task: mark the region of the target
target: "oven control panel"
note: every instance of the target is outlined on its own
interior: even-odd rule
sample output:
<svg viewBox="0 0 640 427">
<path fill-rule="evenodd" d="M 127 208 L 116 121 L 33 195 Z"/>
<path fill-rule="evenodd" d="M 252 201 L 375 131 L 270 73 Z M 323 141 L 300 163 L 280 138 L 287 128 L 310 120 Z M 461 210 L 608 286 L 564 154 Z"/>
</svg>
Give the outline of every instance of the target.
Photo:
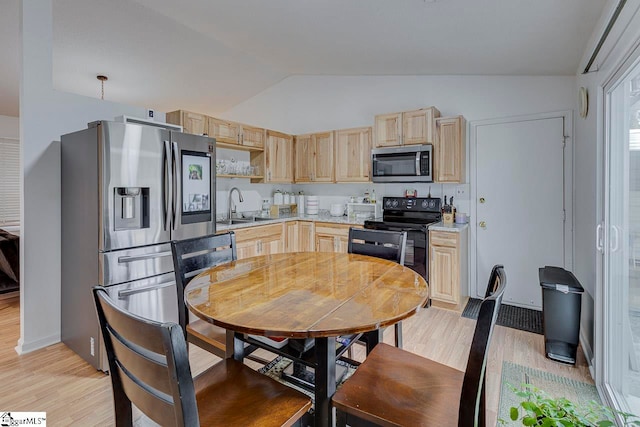
<svg viewBox="0 0 640 427">
<path fill-rule="evenodd" d="M 386 210 L 413 211 L 422 212 L 435 212 L 439 213 L 441 209 L 441 199 L 437 198 L 412 198 L 390 197 L 383 197 L 383 208 Z"/>
</svg>

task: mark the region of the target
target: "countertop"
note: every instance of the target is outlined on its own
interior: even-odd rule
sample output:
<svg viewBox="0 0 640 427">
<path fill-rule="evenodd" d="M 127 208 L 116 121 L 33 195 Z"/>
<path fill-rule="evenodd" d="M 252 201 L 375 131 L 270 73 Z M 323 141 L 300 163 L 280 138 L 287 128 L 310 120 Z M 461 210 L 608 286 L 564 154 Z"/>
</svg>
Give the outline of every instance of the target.
<svg viewBox="0 0 640 427">
<path fill-rule="evenodd" d="M 467 223 L 461 224 L 457 223 L 449 224 L 444 224 L 443 222 L 439 222 L 433 224 L 428 227 L 429 230 L 436 231 L 456 232 L 458 233 L 468 228 L 469 224 Z"/>
<path fill-rule="evenodd" d="M 220 223 L 216 223 L 216 231 L 239 229 L 279 223 L 290 221 L 304 221 L 323 222 L 350 225 L 363 225 L 366 219 L 351 219 L 346 216 L 332 216 L 327 213 L 321 213 L 317 215 L 306 215 L 308 214 L 269 219 L 263 219 L 256 221 L 229 225 Z M 469 223 L 461 224 L 456 223 L 450 224 L 444 224 L 442 221 L 429 226 L 429 230 L 437 231 L 456 232 L 458 233 L 468 228 Z M 383 220 L 380 218 L 375 218 L 375 220 Z"/>
<path fill-rule="evenodd" d="M 229 225 L 220 223 L 216 223 L 216 229 L 217 231 L 238 229 L 280 223 L 290 221 L 303 221 L 324 222 L 349 225 L 363 225 L 366 219 L 351 219 L 346 216 L 332 216 L 328 213 L 321 213 L 317 215 L 306 215 L 308 214 L 269 219 L 262 219 L 253 222 L 241 223 Z"/>
</svg>

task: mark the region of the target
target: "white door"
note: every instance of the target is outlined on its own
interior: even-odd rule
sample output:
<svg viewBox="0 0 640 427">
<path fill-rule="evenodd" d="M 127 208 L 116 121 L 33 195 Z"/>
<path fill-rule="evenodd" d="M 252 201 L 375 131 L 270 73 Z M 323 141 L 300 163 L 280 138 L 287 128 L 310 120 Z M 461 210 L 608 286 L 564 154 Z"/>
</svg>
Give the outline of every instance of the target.
<svg viewBox="0 0 640 427">
<path fill-rule="evenodd" d="M 475 214 L 474 222 L 476 241 L 476 291 L 478 297 L 484 297 L 487 281 L 493 264 L 504 264 L 508 282 L 503 302 L 526 307 L 541 309 L 541 293 L 538 277 L 538 269 L 546 265 L 565 267 L 564 144 L 564 118 L 559 116 L 525 120 L 498 122 L 475 125 L 476 169 Z"/>
</svg>

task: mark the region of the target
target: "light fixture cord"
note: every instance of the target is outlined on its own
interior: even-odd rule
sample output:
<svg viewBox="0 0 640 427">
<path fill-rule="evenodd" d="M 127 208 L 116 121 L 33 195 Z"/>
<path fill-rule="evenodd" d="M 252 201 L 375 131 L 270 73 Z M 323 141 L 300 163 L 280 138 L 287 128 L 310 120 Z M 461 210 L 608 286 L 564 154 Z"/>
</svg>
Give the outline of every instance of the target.
<svg viewBox="0 0 640 427">
<path fill-rule="evenodd" d="M 101 80 L 101 100 L 104 100 L 104 80 Z"/>
</svg>

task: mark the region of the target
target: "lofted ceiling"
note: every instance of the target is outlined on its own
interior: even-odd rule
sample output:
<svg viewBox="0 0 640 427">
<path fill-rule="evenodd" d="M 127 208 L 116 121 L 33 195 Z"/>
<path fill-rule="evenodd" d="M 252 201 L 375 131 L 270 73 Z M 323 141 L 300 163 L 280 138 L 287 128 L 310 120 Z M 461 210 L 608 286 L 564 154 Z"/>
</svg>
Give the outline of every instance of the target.
<svg viewBox="0 0 640 427">
<path fill-rule="evenodd" d="M 607 0 L 268 0 L 109 0 L 53 0 L 54 24 L 54 87 L 59 90 L 95 97 L 100 97 L 100 85 L 94 76 L 106 73 L 105 99 L 167 111 L 182 108 L 213 114 L 227 110 L 291 75 L 574 75 Z M 16 47 L 19 0 L 2 0 L 0 18 L 0 115 L 17 115 L 18 72 Z"/>
</svg>

